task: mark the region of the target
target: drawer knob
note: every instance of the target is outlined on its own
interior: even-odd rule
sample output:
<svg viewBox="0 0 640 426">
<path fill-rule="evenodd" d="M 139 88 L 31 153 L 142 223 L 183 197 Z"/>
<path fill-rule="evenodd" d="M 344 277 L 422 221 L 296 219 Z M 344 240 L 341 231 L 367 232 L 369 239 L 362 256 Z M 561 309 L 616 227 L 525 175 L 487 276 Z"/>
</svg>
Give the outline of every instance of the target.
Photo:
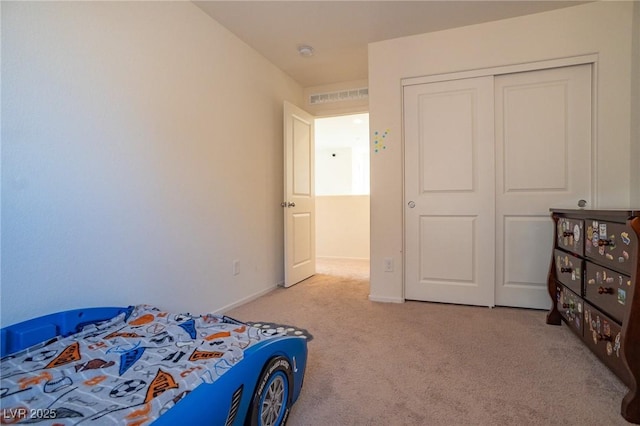
<svg viewBox="0 0 640 426">
<path fill-rule="evenodd" d="M 598 241 L 598 246 L 615 246 L 615 241 L 611 240 L 607 240 L 601 239 L 599 240 Z"/>
<path fill-rule="evenodd" d="M 614 289 L 611 287 L 602 287 L 602 286 L 598 288 L 598 293 L 601 294 L 612 294 L 614 293 Z"/>
<path fill-rule="evenodd" d="M 602 341 L 612 341 L 612 337 L 610 336 L 597 333 L 597 340 Z"/>
<path fill-rule="evenodd" d="M 570 268 L 561 267 L 561 273 L 568 273 L 572 272 L 572 270 L 574 269 Z"/>
</svg>

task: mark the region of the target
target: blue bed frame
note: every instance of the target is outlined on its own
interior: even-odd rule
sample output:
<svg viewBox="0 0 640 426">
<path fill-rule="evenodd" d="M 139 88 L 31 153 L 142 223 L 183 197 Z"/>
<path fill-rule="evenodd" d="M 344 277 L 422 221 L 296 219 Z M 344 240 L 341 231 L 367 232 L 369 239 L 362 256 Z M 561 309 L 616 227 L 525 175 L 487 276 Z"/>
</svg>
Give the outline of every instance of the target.
<svg viewBox="0 0 640 426">
<path fill-rule="evenodd" d="M 108 320 L 124 312 L 128 314 L 132 311 L 132 307 L 99 307 L 93 308 L 71 310 L 42 316 L 9 326 L 1 329 L 1 343 L 0 358 L 59 336 L 65 337 L 78 332 L 86 325 Z"/>
<path fill-rule="evenodd" d="M 307 357 L 307 344 L 303 338 L 291 336 L 282 336 L 260 342 L 245 351 L 243 360 L 211 384 L 200 384 L 181 401 L 152 423 L 157 426 L 183 424 L 214 425 L 243 425 L 247 423 L 259 378 L 270 360 L 279 357 L 285 357 L 291 363 L 293 372 L 289 391 L 290 405 L 294 404 L 302 389 Z M 52 314 L 24 321 L 1 329 L 1 356 L 3 357 L 59 336 L 65 337 L 78 332 L 86 325 L 111 319 L 122 313 L 130 314 L 134 307 L 97 307 L 93 308 L 71 310 Z"/>
</svg>

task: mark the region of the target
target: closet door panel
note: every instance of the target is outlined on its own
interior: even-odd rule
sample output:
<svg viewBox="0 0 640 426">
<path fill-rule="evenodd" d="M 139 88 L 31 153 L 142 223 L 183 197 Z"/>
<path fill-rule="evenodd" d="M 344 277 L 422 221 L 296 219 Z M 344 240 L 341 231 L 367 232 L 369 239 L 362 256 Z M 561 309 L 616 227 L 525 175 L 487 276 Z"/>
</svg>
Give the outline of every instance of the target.
<svg viewBox="0 0 640 426">
<path fill-rule="evenodd" d="M 494 304 L 495 179 L 494 173 L 493 94 L 493 76 L 404 87 L 405 142 L 405 299 L 489 306 Z"/>
<path fill-rule="evenodd" d="M 496 305 L 549 309 L 547 289 L 548 253 L 552 245 L 553 225 L 548 211 L 552 207 L 577 207 L 579 199 L 585 200 L 590 205 L 592 199 L 591 152 L 591 65 L 575 66 L 497 76 L 495 81 L 496 208 Z"/>
</svg>

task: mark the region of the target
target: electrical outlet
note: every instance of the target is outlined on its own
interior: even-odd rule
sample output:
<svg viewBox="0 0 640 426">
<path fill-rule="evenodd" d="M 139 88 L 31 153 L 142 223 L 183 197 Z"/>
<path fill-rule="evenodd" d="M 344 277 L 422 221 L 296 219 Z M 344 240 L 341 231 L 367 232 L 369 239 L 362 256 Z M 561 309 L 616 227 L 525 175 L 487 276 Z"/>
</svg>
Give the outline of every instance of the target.
<svg viewBox="0 0 640 426">
<path fill-rule="evenodd" d="M 394 269 L 393 264 L 393 258 L 384 258 L 384 271 L 387 272 L 393 272 Z"/>
<path fill-rule="evenodd" d="M 233 263 L 233 275 L 239 275 L 240 271 L 240 261 L 238 260 L 234 260 Z"/>
</svg>

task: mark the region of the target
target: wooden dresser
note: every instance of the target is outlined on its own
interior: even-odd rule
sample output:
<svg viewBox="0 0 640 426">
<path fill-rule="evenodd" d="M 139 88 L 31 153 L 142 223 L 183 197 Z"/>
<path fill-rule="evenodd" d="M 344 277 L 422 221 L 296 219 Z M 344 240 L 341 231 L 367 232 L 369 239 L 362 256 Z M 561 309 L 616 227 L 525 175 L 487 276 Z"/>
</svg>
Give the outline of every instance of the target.
<svg viewBox="0 0 640 426">
<path fill-rule="evenodd" d="M 640 285 L 640 210 L 585 210 L 551 209 L 551 215 L 555 225 L 553 254 L 548 279 L 548 289 L 553 305 L 547 316 L 547 323 L 557 325 L 564 321 L 578 336 L 630 389 L 621 404 L 621 414 L 628 421 L 640 424 L 640 291 L 635 291 Z"/>
</svg>

